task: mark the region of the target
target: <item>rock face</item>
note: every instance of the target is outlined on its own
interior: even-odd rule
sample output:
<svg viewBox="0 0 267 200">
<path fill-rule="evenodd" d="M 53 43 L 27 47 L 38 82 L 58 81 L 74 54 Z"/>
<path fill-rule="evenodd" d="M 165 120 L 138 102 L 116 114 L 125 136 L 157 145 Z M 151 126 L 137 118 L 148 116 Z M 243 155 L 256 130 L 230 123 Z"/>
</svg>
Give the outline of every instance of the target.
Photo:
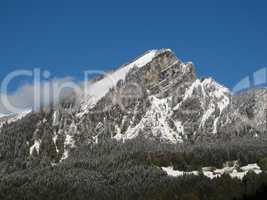
<svg viewBox="0 0 267 200">
<path fill-rule="evenodd" d="M 211 78 L 200 79 L 196 77 L 194 65 L 190 62 L 184 63 L 178 59 L 172 51 L 167 49 L 149 51 L 140 57 L 113 72 L 90 83 L 79 104 L 75 104 L 75 100 L 65 100 L 56 108 L 44 109 L 38 113 L 32 113 L 21 119 L 25 121 L 23 131 L 27 131 L 27 136 L 20 143 L 25 143 L 29 157 L 47 157 L 54 162 L 58 162 L 67 158 L 73 149 L 82 144 L 92 144 L 108 138 L 124 141 L 141 135 L 147 138 L 170 143 L 181 143 L 185 141 L 194 142 L 198 140 L 204 140 L 216 137 L 229 138 L 235 135 L 242 135 L 249 132 L 253 137 L 265 132 L 266 125 L 263 96 L 266 94 L 266 90 L 257 91 L 255 96 L 249 93 L 233 96 L 229 90 Z M 2 126 L 0 142 L 5 145 L 4 138 L 9 137 L 8 133 L 12 127 L 22 126 L 20 121 L 14 122 Z M 6 155 L 2 153 L 0 158 L 4 160 Z M 31 118 L 35 120 L 26 121 Z"/>
<path fill-rule="evenodd" d="M 233 104 L 244 121 L 249 124 L 253 127 L 259 132 L 265 132 L 267 129 L 267 89 L 263 88 L 255 88 L 238 94 L 233 97 Z"/>
</svg>

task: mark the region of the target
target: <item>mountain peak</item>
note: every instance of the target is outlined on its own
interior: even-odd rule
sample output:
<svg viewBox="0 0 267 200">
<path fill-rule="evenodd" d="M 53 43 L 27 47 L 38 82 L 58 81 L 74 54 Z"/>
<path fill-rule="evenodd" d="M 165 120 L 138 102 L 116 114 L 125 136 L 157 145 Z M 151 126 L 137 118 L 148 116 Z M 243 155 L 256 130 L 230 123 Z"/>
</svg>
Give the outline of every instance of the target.
<svg viewBox="0 0 267 200">
<path fill-rule="evenodd" d="M 103 138 L 107 137 L 123 141 L 128 139 L 132 139 L 140 135 L 146 138 L 168 143 L 181 143 L 187 141 L 193 142 L 203 138 L 227 135 L 232 133 L 232 127 L 242 126 L 246 128 L 250 125 L 240 119 L 232 114 L 240 111 L 230 105 L 232 98 L 230 90 L 218 83 L 211 77 L 200 79 L 196 78 L 195 68 L 192 62 L 184 63 L 176 57 L 174 53 L 169 49 L 160 49 L 158 50 L 150 50 L 128 63 L 122 66 L 115 71 L 109 73 L 89 84 L 81 103 L 77 106 L 79 109 L 69 113 L 56 108 L 47 114 L 43 115 L 38 113 L 29 114 L 28 118 L 36 120 L 27 133 L 32 135 L 29 152 L 31 156 L 35 148 L 38 155 L 42 156 L 41 146 L 43 138 L 50 137 L 51 145 L 55 147 L 58 161 L 61 161 L 67 158 L 72 150 L 81 144 L 86 143 L 94 144 L 99 142 Z M 258 122 L 263 115 L 258 115 Z M 247 111 L 247 106 L 245 105 L 243 110 Z M 51 130 L 46 128 L 51 126 Z M 80 141 L 81 137 L 84 141 Z"/>
</svg>

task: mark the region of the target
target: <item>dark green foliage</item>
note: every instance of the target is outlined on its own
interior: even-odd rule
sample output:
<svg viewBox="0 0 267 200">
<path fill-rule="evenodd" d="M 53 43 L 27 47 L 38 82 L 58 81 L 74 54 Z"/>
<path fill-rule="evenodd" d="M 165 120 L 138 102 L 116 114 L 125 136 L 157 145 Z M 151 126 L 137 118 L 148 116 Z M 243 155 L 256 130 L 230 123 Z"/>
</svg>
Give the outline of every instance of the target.
<svg viewBox="0 0 267 200">
<path fill-rule="evenodd" d="M 36 127 L 31 125 L 33 124 L 37 124 L 38 121 L 42 119 L 43 115 L 43 113 L 39 113 L 37 114 L 33 114 L 29 115 L 22 119 L 10 124 L 4 124 L 0 132 L 0 162 L 7 162 L 11 164 L 14 164 L 13 167 L 16 167 L 12 170 L 21 169 L 25 169 L 27 165 L 27 163 L 29 156 L 29 148 L 33 143 L 32 139 L 33 137 L 33 133 Z"/>
<path fill-rule="evenodd" d="M 261 198 L 257 195 L 266 191 L 267 179 L 267 174 L 258 175 L 251 173 L 242 181 L 236 179 L 232 179 L 226 175 L 218 179 L 211 180 L 203 176 L 187 176 L 176 178 L 168 177 L 159 167 L 164 166 L 175 165 L 176 168 L 191 169 L 214 164 L 218 164 L 231 159 L 243 158 L 240 159 L 248 162 L 256 160 L 259 154 L 261 157 L 264 151 L 264 146 L 258 145 L 258 150 L 251 151 L 249 147 L 241 151 L 236 142 L 229 145 L 229 149 L 225 150 L 219 145 L 213 144 L 202 146 L 197 145 L 193 146 L 180 146 L 157 143 L 140 138 L 120 143 L 110 140 L 106 140 L 94 146 L 84 145 L 72 152 L 70 157 L 63 162 L 53 167 L 47 167 L 47 163 L 43 165 L 39 164 L 30 169 L 19 170 L 8 174 L 3 175 L 0 179 L 0 200 L 12 199 L 47 200 L 51 199 L 55 200 L 60 199 L 68 200 L 99 199 L 109 199 L 124 200 L 128 199 L 179 200 L 236 200 Z M 1 162 L 1 170 L 9 165 Z M 40 163 L 50 161 L 43 159 Z"/>
<path fill-rule="evenodd" d="M 149 140 L 141 137 L 122 143 L 105 138 L 96 145 L 84 145 L 86 134 L 74 136 L 79 148 L 70 151 L 70 157 L 52 168 L 51 163 L 57 163 L 63 155 L 65 135 L 59 135 L 56 141 L 58 154 L 52 138 L 54 133 L 45 125 L 39 129 L 38 135 L 34 135 L 36 127 L 32 125 L 44 119 L 46 114 L 42 113 L 30 115 L 12 124 L 6 125 L 1 129 L 0 140 L 0 200 L 10 199 L 39 200 L 58 199 L 62 200 L 75 199 L 120 199 L 124 200 L 128 199 L 179 200 L 202 200 L 255 199 L 259 193 L 265 192 L 267 179 L 266 174 L 258 175 L 250 174 L 242 181 L 225 176 L 219 179 L 211 180 L 203 176 L 190 176 L 175 178 L 169 177 L 159 168 L 165 166 L 172 166 L 176 169 L 183 170 L 197 170 L 204 166 L 222 167 L 223 162 L 237 160 L 243 165 L 258 162 L 263 168 L 266 164 L 267 148 L 267 138 L 254 139 L 246 138 L 224 142 L 220 141 L 214 141 L 210 143 L 170 145 Z M 29 156 L 29 148 L 34 144 L 34 137 L 41 138 L 40 152 L 33 151 Z"/>
<path fill-rule="evenodd" d="M 267 157 L 262 157 L 264 158 L 259 159 L 258 163 L 262 170 L 267 171 Z"/>
</svg>

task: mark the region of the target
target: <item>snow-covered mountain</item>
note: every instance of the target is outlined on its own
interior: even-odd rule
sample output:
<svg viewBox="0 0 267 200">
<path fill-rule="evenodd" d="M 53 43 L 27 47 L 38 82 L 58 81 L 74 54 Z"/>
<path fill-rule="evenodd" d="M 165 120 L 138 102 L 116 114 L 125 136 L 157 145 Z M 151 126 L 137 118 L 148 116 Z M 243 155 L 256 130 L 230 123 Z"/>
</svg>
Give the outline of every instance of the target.
<svg viewBox="0 0 267 200">
<path fill-rule="evenodd" d="M 32 110 L 26 110 L 24 111 L 19 113 L 11 114 L 4 114 L 0 115 L 0 129 L 5 123 L 8 124 L 13 122 L 17 122 L 16 121 L 21 119 L 30 113 L 31 113 Z"/>
<path fill-rule="evenodd" d="M 83 143 L 96 143 L 107 137 L 122 141 L 128 140 L 140 136 L 168 143 L 182 143 L 186 141 L 194 142 L 198 140 L 204 140 L 216 137 L 229 138 L 233 136 L 249 133 L 253 136 L 257 136 L 265 131 L 263 128 L 265 113 L 252 116 L 246 111 L 250 102 L 257 102 L 254 107 L 260 109 L 264 103 L 264 99 L 248 98 L 246 94 L 233 97 L 229 89 L 218 83 L 213 78 L 206 78 L 198 79 L 195 72 L 195 68 L 192 62 L 184 63 L 178 59 L 170 49 L 161 49 L 148 51 L 136 59 L 101 78 L 96 79 L 90 82 L 78 105 L 71 101 L 60 105 L 56 108 L 44 109 L 38 113 L 32 113 L 18 121 L 25 120 L 23 130 L 28 131 L 25 140 L 29 150 L 29 156 L 39 156 L 48 154 L 56 162 L 67 158 L 72 150 Z M 11 126 L 18 126 L 16 120 L 6 121 L 2 118 L 5 124 L 1 129 L 1 134 L 7 134 Z M 254 126 L 251 124 L 252 118 L 262 124 Z M 27 118 L 32 119 L 27 122 Z"/>
</svg>

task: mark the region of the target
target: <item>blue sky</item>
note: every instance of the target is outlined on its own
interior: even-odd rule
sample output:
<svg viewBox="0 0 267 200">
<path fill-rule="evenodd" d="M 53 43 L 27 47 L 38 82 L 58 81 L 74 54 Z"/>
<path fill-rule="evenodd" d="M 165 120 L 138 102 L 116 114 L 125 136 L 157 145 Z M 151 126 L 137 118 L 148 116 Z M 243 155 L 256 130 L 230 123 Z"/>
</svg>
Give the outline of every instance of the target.
<svg viewBox="0 0 267 200">
<path fill-rule="evenodd" d="M 106 1 L 85 1 L 75 0 L 55 1 L 1 0 L 0 5 L 0 78 L 1 81 L 8 73 L 16 69 L 32 69 L 36 67 L 49 70 L 56 77 L 72 76 L 81 80 L 84 71 L 89 69 L 106 70 L 120 65 L 137 56 L 147 50 L 157 48 L 171 48 L 179 58 L 185 61 L 193 61 L 200 76 L 212 76 L 221 83 L 231 88 L 241 79 L 259 69 L 267 66 L 267 1 L 247 1 L 242 0 L 221 1 L 217 0 L 204 1 L 180 0 L 150 1 Z M 12 90 L 19 85 L 14 83 Z"/>
</svg>

